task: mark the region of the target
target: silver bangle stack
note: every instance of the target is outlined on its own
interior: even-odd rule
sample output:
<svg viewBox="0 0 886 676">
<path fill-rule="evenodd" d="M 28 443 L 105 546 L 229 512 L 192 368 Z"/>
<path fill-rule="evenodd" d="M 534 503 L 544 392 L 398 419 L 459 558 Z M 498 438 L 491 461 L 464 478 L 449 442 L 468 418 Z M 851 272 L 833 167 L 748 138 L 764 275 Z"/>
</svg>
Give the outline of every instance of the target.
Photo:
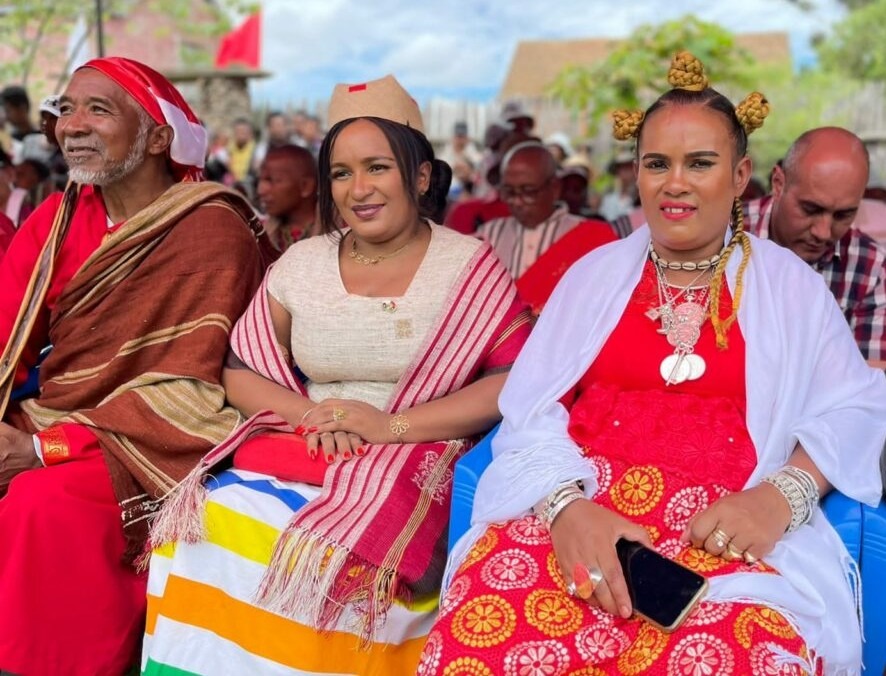
<svg viewBox="0 0 886 676">
<path fill-rule="evenodd" d="M 789 504 L 791 511 L 791 520 L 785 532 L 792 532 L 810 521 L 820 498 L 819 488 L 811 474 L 804 470 L 793 466 L 787 465 L 775 474 L 765 477 L 763 481 L 771 484 L 777 488 Z"/>
<path fill-rule="evenodd" d="M 581 481 L 569 481 L 561 484 L 545 498 L 534 506 L 533 511 L 548 531 L 555 519 L 565 507 L 577 500 L 585 497 Z"/>
</svg>

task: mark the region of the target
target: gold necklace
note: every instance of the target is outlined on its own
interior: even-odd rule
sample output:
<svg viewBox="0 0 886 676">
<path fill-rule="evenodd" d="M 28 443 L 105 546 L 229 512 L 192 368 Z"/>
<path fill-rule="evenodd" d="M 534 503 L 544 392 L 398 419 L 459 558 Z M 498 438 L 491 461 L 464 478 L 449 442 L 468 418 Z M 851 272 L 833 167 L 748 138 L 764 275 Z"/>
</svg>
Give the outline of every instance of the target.
<svg viewBox="0 0 886 676">
<path fill-rule="evenodd" d="M 381 261 L 396 256 L 406 249 L 417 237 L 418 231 L 416 231 L 416 234 L 404 244 L 392 252 L 372 257 L 366 256 L 357 251 L 357 241 L 355 236 L 352 242 L 351 250 L 348 254 L 349 257 L 364 265 L 376 265 Z"/>
</svg>

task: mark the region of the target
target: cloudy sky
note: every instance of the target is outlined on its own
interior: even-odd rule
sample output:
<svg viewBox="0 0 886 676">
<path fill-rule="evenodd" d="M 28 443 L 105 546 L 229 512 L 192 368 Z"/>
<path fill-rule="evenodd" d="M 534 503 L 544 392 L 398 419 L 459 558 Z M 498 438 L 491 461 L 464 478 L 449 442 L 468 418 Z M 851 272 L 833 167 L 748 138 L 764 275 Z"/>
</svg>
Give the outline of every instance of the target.
<svg viewBox="0 0 886 676">
<path fill-rule="evenodd" d="M 253 86 L 256 101 L 276 105 L 326 99 L 336 82 L 361 82 L 393 72 L 420 102 L 435 97 L 482 100 L 494 99 L 502 83 L 517 43 L 521 40 L 596 37 L 624 37 L 638 25 L 677 18 L 688 13 L 722 25 L 735 32 L 790 30 L 795 64 L 813 60 L 808 36 L 824 30 L 843 13 L 837 0 L 816 0 L 817 9 L 807 13 L 796 9 L 785 0 L 743 0 L 739 3 L 725 0 L 547 0 L 433 0 L 426 2 L 399 0 L 264 0 L 264 33 L 263 68 L 275 75 Z"/>
</svg>

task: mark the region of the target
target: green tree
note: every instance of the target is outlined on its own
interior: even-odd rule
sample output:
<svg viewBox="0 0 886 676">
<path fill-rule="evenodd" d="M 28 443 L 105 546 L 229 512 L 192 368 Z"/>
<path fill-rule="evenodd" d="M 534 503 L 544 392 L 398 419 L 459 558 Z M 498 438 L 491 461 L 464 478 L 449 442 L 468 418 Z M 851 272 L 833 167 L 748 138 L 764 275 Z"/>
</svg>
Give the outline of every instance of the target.
<svg viewBox="0 0 886 676">
<path fill-rule="evenodd" d="M 551 85 L 549 92 L 579 114 L 583 114 L 590 132 L 594 133 L 601 122 L 607 119 L 611 111 L 620 108 L 635 109 L 647 106 L 665 87 L 667 70 L 674 53 L 684 49 L 689 50 L 705 64 L 706 72 L 719 87 L 734 85 L 749 86 L 749 75 L 753 61 L 749 54 L 736 43 L 731 33 L 716 24 L 704 22 L 691 15 L 658 25 L 644 25 L 639 27 L 626 39 L 619 43 L 605 59 L 591 66 L 572 65 L 563 70 Z"/>
<path fill-rule="evenodd" d="M 852 11 L 840 22 L 834 26 L 833 33 L 819 42 L 818 49 L 822 66 L 860 80 L 886 80 L 886 0 L 874 0 L 864 3 Z"/>
<path fill-rule="evenodd" d="M 847 126 L 851 125 L 851 112 L 848 107 L 853 95 L 860 87 L 859 83 L 840 76 L 836 73 L 819 69 L 808 69 L 796 74 L 789 64 L 774 67 L 770 64 L 762 64 L 755 67 L 752 72 L 754 83 L 753 89 L 764 93 L 770 103 L 771 111 L 763 126 L 750 137 L 749 151 L 753 159 L 755 175 L 765 180 L 776 161 L 783 157 L 790 144 L 801 134 L 811 128 L 828 125 Z M 748 90 L 734 89 L 726 92 L 734 102 L 740 100 Z"/>
<path fill-rule="evenodd" d="M 34 73 L 35 58 L 44 45 L 47 36 L 60 33 L 68 35 L 82 17 L 87 25 L 80 38 L 80 44 L 95 39 L 96 15 L 94 3 L 81 0 L 6 0 L 0 8 L 0 41 L 19 57 L 0 64 L 0 81 L 21 83 L 27 85 Z M 173 18 L 184 30 L 186 38 L 208 35 L 219 35 L 230 29 L 230 15 L 234 13 L 246 13 L 254 10 L 256 3 L 243 0 L 204 0 L 214 20 L 207 22 L 187 21 L 193 3 L 173 0 L 147 0 L 140 4 Z M 125 18 L 137 4 L 132 0 L 103 0 L 103 21 L 112 18 Z M 188 41 L 183 39 L 181 56 L 188 65 L 210 65 L 212 55 L 202 54 L 195 57 L 193 50 L 188 51 Z M 53 89 L 58 91 L 65 82 L 59 81 Z M 138 35 L 137 39 L 150 39 L 151 36 Z M 69 63 L 60 71 L 67 74 Z M 203 63 L 194 62 L 201 59 Z"/>
<path fill-rule="evenodd" d="M 785 0 L 790 4 L 794 5 L 805 11 L 809 11 L 814 10 L 821 0 Z M 854 10 L 869 4 L 877 0 L 839 0 L 840 4 L 844 5 L 848 10 Z"/>
</svg>

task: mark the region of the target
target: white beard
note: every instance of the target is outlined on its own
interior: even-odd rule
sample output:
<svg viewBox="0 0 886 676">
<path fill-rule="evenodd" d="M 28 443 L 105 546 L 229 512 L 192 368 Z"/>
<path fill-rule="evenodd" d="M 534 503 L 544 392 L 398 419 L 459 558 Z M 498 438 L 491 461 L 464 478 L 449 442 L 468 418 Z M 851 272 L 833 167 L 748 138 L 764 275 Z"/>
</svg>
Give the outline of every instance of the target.
<svg viewBox="0 0 886 676">
<path fill-rule="evenodd" d="M 75 163 L 69 162 L 69 179 L 79 184 L 89 184 L 97 186 L 106 186 L 119 181 L 128 176 L 143 162 L 149 134 L 152 124 L 143 122 L 140 126 L 135 140 L 125 158 L 120 161 L 107 160 L 107 149 L 100 140 L 96 139 L 97 150 L 104 162 L 104 167 L 92 170 L 79 167 Z"/>
</svg>

